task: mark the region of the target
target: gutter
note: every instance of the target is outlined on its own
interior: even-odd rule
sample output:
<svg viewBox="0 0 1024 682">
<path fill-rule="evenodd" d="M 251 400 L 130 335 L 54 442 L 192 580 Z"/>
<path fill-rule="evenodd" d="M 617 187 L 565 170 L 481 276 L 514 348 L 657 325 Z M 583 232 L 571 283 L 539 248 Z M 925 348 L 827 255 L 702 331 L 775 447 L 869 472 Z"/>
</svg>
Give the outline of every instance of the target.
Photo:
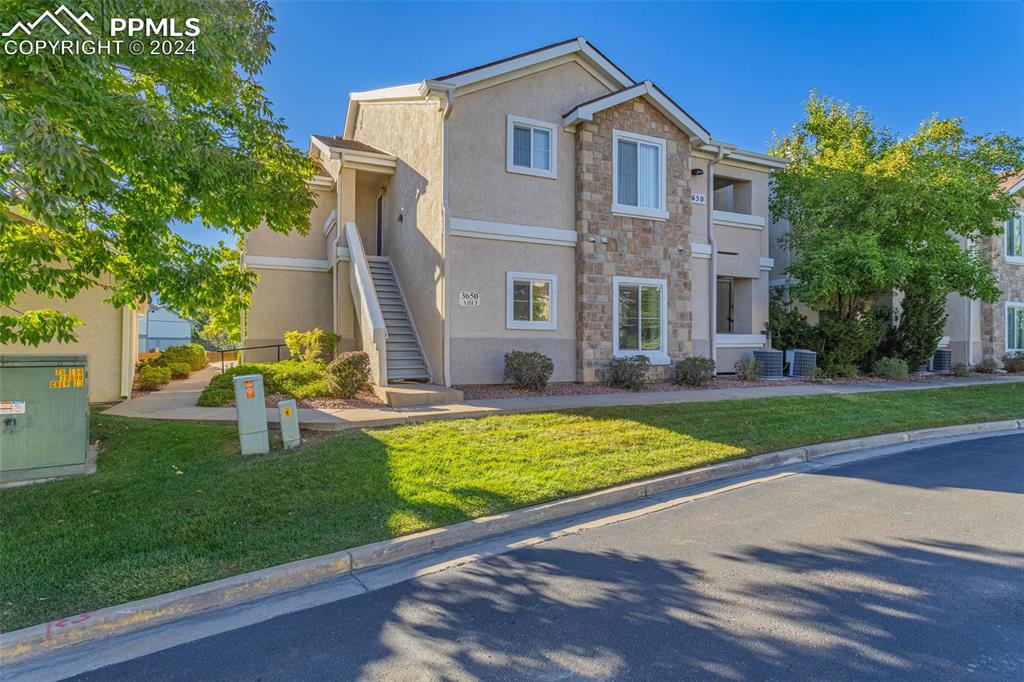
<svg viewBox="0 0 1024 682">
<path fill-rule="evenodd" d="M 707 214 L 708 238 L 711 251 L 709 274 L 710 282 L 709 291 L 710 295 L 709 316 L 709 346 L 710 356 L 714 363 L 716 375 L 718 373 L 717 360 L 717 344 L 716 340 L 717 324 L 717 244 L 714 234 L 714 166 L 722 160 L 726 155 L 725 147 L 719 143 L 716 153 L 716 157 L 708 161 L 707 186 Z"/>
<path fill-rule="evenodd" d="M 432 86 L 435 92 L 439 90 L 443 93 L 443 104 L 441 133 L 442 159 L 442 273 L 441 293 L 443 301 L 441 306 L 443 333 L 442 343 L 443 347 L 443 386 L 448 387 L 452 386 L 451 373 L 451 325 L 449 311 L 449 297 L 448 286 L 450 265 L 448 244 L 451 216 L 449 205 L 449 161 L 448 138 L 448 122 L 454 99 L 454 87 L 437 87 L 441 84 L 424 82 L 424 86 Z"/>
</svg>

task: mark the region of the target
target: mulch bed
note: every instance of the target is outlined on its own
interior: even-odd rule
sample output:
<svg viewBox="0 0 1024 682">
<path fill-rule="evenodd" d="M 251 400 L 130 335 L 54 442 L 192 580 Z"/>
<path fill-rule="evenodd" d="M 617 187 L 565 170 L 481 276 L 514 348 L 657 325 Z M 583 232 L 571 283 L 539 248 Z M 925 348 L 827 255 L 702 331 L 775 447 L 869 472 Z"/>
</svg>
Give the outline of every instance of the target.
<svg viewBox="0 0 1024 682">
<path fill-rule="evenodd" d="M 485 400 L 526 397 L 615 394 L 632 392 L 625 389 L 612 387 L 601 383 L 582 383 L 564 382 L 549 384 L 543 391 L 532 391 L 505 384 L 501 385 L 465 385 L 455 387 L 462 391 L 466 400 Z M 731 375 L 721 375 L 706 387 L 698 388 L 688 387 L 669 382 L 656 382 L 647 384 L 641 392 L 663 392 L 687 390 L 730 389 L 739 388 L 796 385 L 812 383 L 804 379 L 792 378 L 752 381 L 743 381 Z M 860 376 L 829 382 L 830 385 L 887 383 L 891 380 L 870 376 Z M 909 383 L 951 379 L 952 375 L 928 374 L 915 374 L 908 377 L 905 381 Z"/>
<path fill-rule="evenodd" d="M 327 397 L 300 399 L 296 401 L 299 408 L 325 409 L 331 410 L 350 409 L 373 409 L 386 406 L 372 391 L 365 391 L 350 399 Z M 272 394 L 264 396 L 267 408 L 276 408 L 280 401 L 287 400 L 288 396 L 281 394 Z M 225 406 L 234 407 L 236 403 L 232 400 Z"/>
</svg>

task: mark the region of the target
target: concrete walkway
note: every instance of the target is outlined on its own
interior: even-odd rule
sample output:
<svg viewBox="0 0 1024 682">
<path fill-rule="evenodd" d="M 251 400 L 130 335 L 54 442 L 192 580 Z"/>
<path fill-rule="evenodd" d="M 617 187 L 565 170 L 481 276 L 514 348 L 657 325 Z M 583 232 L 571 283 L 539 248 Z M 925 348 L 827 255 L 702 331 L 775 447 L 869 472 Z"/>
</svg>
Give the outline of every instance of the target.
<svg viewBox="0 0 1024 682">
<path fill-rule="evenodd" d="M 591 407 L 646 405 L 675 403 L 715 402 L 725 400 L 786 396 L 823 395 L 935 389 L 961 386 L 1024 382 L 1024 375 L 995 375 L 990 377 L 948 378 L 934 381 L 834 384 L 804 384 L 774 385 L 769 382 L 757 387 L 582 395 L 568 396 L 545 396 L 469 401 L 453 404 L 405 408 L 345 409 L 299 409 L 300 424 L 305 428 L 320 430 L 342 430 L 350 428 L 399 424 L 414 421 L 473 417 L 504 413 L 520 413 Z M 235 407 L 196 407 L 199 392 L 220 369 L 211 366 L 184 381 L 174 382 L 162 391 L 123 402 L 108 409 L 103 413 L 120 416 L 235 424 L 236 419 Z M 270 423 L 278 422 L 277 409 L 267 408 L 267 418 Z"/>
</svg>

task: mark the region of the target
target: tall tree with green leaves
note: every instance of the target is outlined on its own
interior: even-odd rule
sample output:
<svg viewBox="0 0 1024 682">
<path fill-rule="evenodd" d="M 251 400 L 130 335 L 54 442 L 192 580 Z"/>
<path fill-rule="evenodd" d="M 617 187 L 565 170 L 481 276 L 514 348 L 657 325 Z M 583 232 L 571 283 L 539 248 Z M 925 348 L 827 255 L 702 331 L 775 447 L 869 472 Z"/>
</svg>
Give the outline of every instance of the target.
<svg viewBox="0 0 1024 682">
<path fill-rule="evenodd" d="M 950 292 L 991 302 L 999 295 L 989 258 L 971 245 L 1000 231 L 999 224 L 1011 214 L 1014 204 L 997 187 L 1002 173 L 1024 168 L 1024 141 L 1005 134 L 969 135 L 960 119 L 929 118 L 914 133 L 902 138 L 876 125 L 867 112 L 812 92 L 806 106 L 806 118 L 773 144 L 772 153 L 789 160 L 786 168 L 776 173 L 771 208 L 774 219 L 788 219 L 791 228 L 787 241 L 794 257 L 788 273 L 797 281 L 790 294 L 815 309 L 828 311 L 837 319 L 848 323 L 862 317 L 876 296 L 903 291 L 928 300 L 914 312 L 916 320 Z"/>
<path fill-rule="evenodd" d="M 74 10 L 91 13 L 93 38 L 110 39 L 110 17 L 174 18 L 180 28 L 188 17 L 197 19 L 200 35 L 185 39 L 185 52 L 152 55 L 148 38 L 140 55 L 123 48 L 118 54 L 0 54 L 0 193 L 7 210 L 0 211 L 0 342 L 72 341 L 78 317 L 48 308 L 28 309 L 15 305 L 19 296 L 30 291 L 54 299 L 71 299 L 85 289 L 101 286 L 114 306 L 136 305 L 152 292 L 187 318 L 206 317 L 236 327 L 256 279 L 242 267 L 238 248 L 232 245 L 204 246 L 187 241 L 170 228 L 174 221 L 189 222 L 199 219 L 208 227 L 223 229 L 237 239 L 263 222 L 275 232 L 306 231 L 312 201 L 306 182 L 313 170 L 307 157 L 287 142 L 285 124 L 277 117 L 256 78 L 271 56 L 274 18 L 266 1 L 185 2 L 180 0 L 77 2 Z M 0 17 L 8 24 L 31 21 L 53 5 L 23 0 L 0 0 Z M 52 22 L 44 21 L 32 28 L 32 39 L 68 39 Z"/>
</svg>

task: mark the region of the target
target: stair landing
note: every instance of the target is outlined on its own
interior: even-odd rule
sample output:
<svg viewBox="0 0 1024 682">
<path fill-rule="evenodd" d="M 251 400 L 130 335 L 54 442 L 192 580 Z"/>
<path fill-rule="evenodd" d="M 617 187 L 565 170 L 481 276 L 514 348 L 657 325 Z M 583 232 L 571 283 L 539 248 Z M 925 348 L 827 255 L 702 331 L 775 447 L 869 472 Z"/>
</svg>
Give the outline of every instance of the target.
<svg viewBox="0 0 1024 682">
<path fill-rule="evenodd" d="M 385 386 L 372 386 L 373 390 L 378 397 L 389 406 L 397 408 L 457 403 L 463 401 L 463 393 L 456 389 L 432 384 L 420 383 L 402 383 Z"/>
</svg>

